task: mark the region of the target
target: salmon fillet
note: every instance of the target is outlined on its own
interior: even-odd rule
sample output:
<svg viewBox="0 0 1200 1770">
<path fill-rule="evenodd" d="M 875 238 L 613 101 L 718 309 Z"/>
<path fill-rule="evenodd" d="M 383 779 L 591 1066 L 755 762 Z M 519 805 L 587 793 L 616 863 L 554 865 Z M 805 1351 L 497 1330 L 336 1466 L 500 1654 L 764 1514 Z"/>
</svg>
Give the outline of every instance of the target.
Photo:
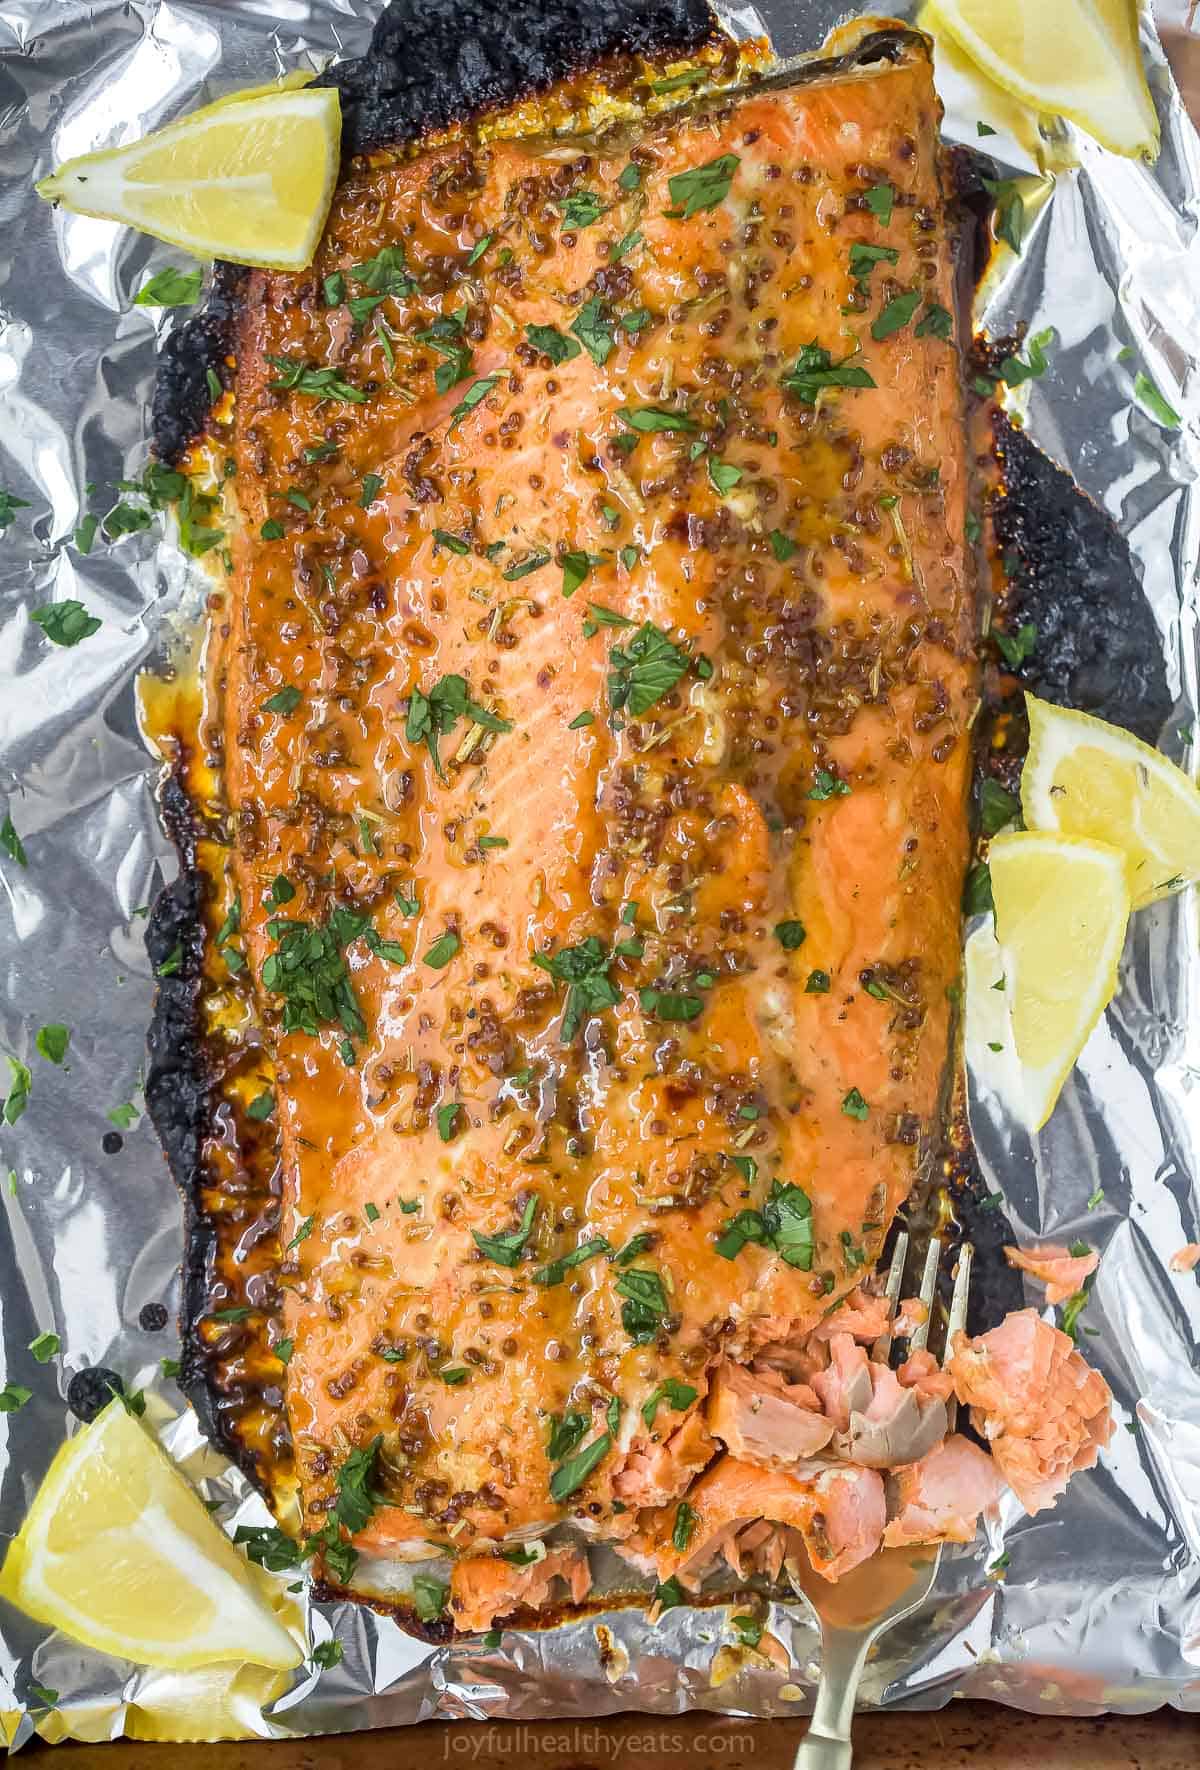
<svg viewBox="0 0 1200 1770">
<path fill-rule="evenodd" d="M 680 1491 L 719 1449 L 700 1417 L 714 1366 L 728 1360 L 710 1418 L 739 1450 L 760 1442 L 736 1368 L 766 1344 L 797 1342 L 871 1271 L 937 1127 L 957 972 L 975 669 L 964 422 L 951 253 L 929 62 L 908 36 L 890 61 L 730 93 L 587 138 L 459 139 L 349 177 L 338 191 L 312 275 L 252 275 L 236 364 L 233 470 L 241 519 L 231 592 L 212 628 L 237 917 L 276 1074 L 286 1398 L 306 1529 L 325 1544 L 328 1577 L 371 1589 L 355 1554 L 486 1556 L 452 1582 L 451 1608 L 476 1625 L 493 1593 L 552 1584 L 501 1576 L 493 1550 L 571 1521 L 590 1536 L 654 1535 L 632 1509 Z M 869 1553 L 884 1527 L 881 1477 L 855 1467 L 825 1469 L 785 1515 L 831 1572 Z M 830 1435 L 774 1381 L 784 1452 Z M 853 1344 L 844 1331 L 819 1335 L 816 1370 L 840 1372 Z M 844 1320 L 878 1332 L 880 1300 L 860 1292 Z M 875 1410 L 927 1415 L 892 1381 Z"/>
</svg>

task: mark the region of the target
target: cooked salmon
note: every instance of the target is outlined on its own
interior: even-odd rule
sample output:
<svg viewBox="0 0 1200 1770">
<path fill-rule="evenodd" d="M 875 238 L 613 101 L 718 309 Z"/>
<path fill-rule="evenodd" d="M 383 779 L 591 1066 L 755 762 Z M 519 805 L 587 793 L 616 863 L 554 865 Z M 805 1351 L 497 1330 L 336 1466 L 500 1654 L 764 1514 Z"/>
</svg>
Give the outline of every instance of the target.
<svg viewBox="0 0 1200 1770">
<path fill-rule="evenodd" d="M 885 1548 L 940 1541 L 968 1543 L 975 1538 L 980 1514 L 997 1502 L 1004 1487 L 992 1457 L 957 1432 L 945 1438 L 921 1460 L 898 1469 L 888 1484 L 891 1515 L 882 1536 Z"/>
<path fill-rule="evenodd" d="M 348 1580 L 354 1552 L 459 1554 L 451 1606 L 460 1626 L 544 1592 L 551 1560 L 515 1570 L 491 1551 L 571 1521 L 592 1536 L 655 1543 L 685 1487 L 706 1528 L 697 1550 L 643 1549 L 658 1568 L 690 1565 L 737 1535 L 762 1521 L 798 1532 L 827 1578 L 873 1552 L 885 1525 L 881 1475 L 843 1461 L 800 1483 L 741 1458 L 814 1449 L 827 1424 L 925 1414 L 941 1398 L 870 1371 L 863 1347 L 887 1321 L 883 1299 L 864 1284 L 936 1133 L 959 948 L 975 662 L 962 373 L 934 94 L 926 52 L 905 35 L 892 58 L 735 91 L 585 137 L 466 134 L 344 180 L 311 275 L 252 274 L 237 349 L 232 483 L 241 514 L 230 593 L 213 622 L 210 655 L 232 846 L 230 891 L 276 1076 L 287 1407 L 307 1528 L 328 1545 L 328 1577 Z M 719 1459 L 701 1413 L 717 1366 L 709 1423 L 739 1455 Z"/>
<path fill-rule="evenodd" d="M 489 1629 L 495 1621 L 522 1609 L 540 1610 L 557 1590 L 556 1581 L 562 1581 L 573 1604 L 581 1603 L 590 1589 L 591 1577 L 586 1555 L 580 1549 L 563 1548 L 548 1550 L 538 1559 L 522 1563 L 498 1554 L 466 1556 L 456 1561 L 451 1572 L 449 1604 L 450 1613 L 457 1627 L 465 1633 Z M 510 1553 L 520 1558 L 521 1549 Z"/>
<path fill-rule="evenodd" d="M 1023 1251 L 1013 1246 L 1006 1246 L 1004 1252 L 1009 1265 L 1025 1272 L 1045 1285 L 1045 1300 L 1052 1305 L 1064 1302 L 1080 1290 L 1099 1265 L 1099 1253 L 1091 1249 L 1078 1253 L 1058 1244 L 1044 1244 Z"/>
<path fill-rule="evenodd" d="M 1088 1367 L 1069 1336 L 1029 1310 L 1012 1313 L 996 1328 L 972 1341 L 959 1335 L 950 1363 L 957 1396 L 972 1409 L 972 1423 L 985 1439 L 1004 1478 L 1030 1515 L 1053 1505 L 1074 1473 L 1092 1467 L 1113 1432 L 1110 1391 L 1102 1376 Z"/>
</svg>

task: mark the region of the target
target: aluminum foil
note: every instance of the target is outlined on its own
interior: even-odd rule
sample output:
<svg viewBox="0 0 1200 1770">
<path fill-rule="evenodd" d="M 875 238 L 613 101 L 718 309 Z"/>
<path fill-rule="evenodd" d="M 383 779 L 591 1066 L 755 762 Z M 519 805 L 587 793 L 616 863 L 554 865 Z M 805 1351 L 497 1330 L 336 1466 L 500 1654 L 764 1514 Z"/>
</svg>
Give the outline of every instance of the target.
<svg viewBox="0 0 1200 1770">
<path fill-rule="evenodd" d="M 0 1323 L 5 1379 L 34 1391 L 21 1411 L 0 1414 L 0 1532 L 13 1533 L 72 1418 L 63 1399 L 72 1372 L 102 1363 L 149 1392 L 147 1419 L 213 1502 L 222 1525 L 270 1521 L 258 1496 L 208 1448 L 159 1360 L 175 1355 L 172 1333 L 138 1327 L 147 1302 L 177 1311 L 182 1209 L 144 1115 L 112 1150 L 111 1109 L 140 1104 L 139 1079 L 152 996 L 140 915 L 175 866 L 155 813 L 155 765 L 138 732 L 135 677 L 197 596 L 197 576 L 159 526 L 81 555 L 72 532 L 143 468 L 160 311 L 130 306 L 145 275 L 178 255 L 108 223 L 50 212 L 31 183 L 65 156 L 131 139 L 232 88 L 365 49 L 378 0 L 0 0 L 0 485 L 27 501 L 0 542 L 0 797 L 29 854 L 24 869 L 0 854 L 0 1047 L 32 1067 L 30 1105 L 16 1127 L 0 1126 Z M 971 1076 L 971 1114 L 983 1170 L 1022 1238 L 1087 1239 L 1104 1252 L 1087 1318 L 1087 1353 L 1114 1386 L 1120 1427 L 1096 1471 L 1076 1479 L 1055 1511 L 1027 1520 L 1010 1496 L 989 1540 L 947 1555 L 928 1605 L 886 1641 L 867 1671 L 865 1704 L 931 1708 L 965 1695 L 1048 1713 L 1200 1706 L 1200 1281 L 1170 1272 L 1170 1255 L 1200 1235 L 1200 969 L 1191 893 L 1135 918 L 1118 993 L 1045 1132 L 1032 1141 L 1013 1130 L 996 1076 Z M 951 64 L 940 68 L 949 138 L 977 145 L 980 119 L 998 131 L 985 144 L 1011 174 L 1028 175 L 1032 225 L 1023 256 L 989 284 L 979 321 L 999 334 L 1018 321 L 1056 328 L 1050 371 L 1028 391 L 1029 431 L 1113 517 L 1132 547 L 1159 631 L 1176 710 L 1160 742 L 1185 760 L 1197 711 L 1200 418 L 1200 149 L 1148 22 L 1142 37 L 1164 135 L 1156 167 L 1119 160 L 1067 127 L 1049 139 L 998 94 L 971 88 Z M 597 1716 L 621 1710 L 790 1714 L 811 1704 L 816 1636 L 802 1605 L 774 1603 L 768 1625 L 792 1656 L 786 1674 L 750 1658 L 723 1683 L 713 1674 L 729 1611 L 673 1609 L 654 1627 L 629 1609 L 546 1632 L 505 1632 L 502 1647 L 428 1648 L 364 1608 L 308 1605 L 309 1641 L 340 1640 L 342 1664 L 278 1679 L 236 1667 L 187 1676 L 143 1670 L 79 1647 L 0 1605 L 0 1730 L 14 1747 L 32 1737 L 274 1737 L 445 1718 Z M 781 54 L 814 51 L 847 10 L 840 0 L 767 0 L 762 12 Z M 76 596 L 104 625 L 70 651 L 49 644 L 27 611 Z M 1140 366 L 1185 421 L 1170 433 L 1134 403 L 1133 375 Z M 62 1069 L 34 1053 L 35 1029 L 51 1021 L 72 1027 Z M 43 1367 L 26 1348 L 44 1330 L 61 1335 L 62 1355 Z M 728 15 L 742 34 L 757 28 L 752 9 Z M 985 1571 L 1004 1552 L 1003 1579 Z"/>
</svg>

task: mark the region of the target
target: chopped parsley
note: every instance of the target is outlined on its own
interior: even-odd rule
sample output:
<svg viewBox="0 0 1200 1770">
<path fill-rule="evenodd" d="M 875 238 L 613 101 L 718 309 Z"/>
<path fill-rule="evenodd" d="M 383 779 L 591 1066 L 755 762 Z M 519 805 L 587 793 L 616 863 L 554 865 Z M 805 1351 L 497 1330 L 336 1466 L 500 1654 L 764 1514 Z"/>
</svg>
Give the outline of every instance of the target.
<svg viewBox="0 0 1200 1770">
<path fill-rule="evenodd" d="M 556 205 L 561 211 L 564 228 L 579 229 L 594 224 L 607 210 L 608 206 L 597 193 L 587 189 L 582 189 L 563 199 L 556 199 Z"/>
<path fill-rule="evenodd" d="M 570 328 L 572 335 L 577 338 L 598 366 L 603 366 L 612 350 L 614 342 L 610 326 L 605 316 L 606 310 L 602 300 L 599 296 L 588 299 Z"/>
<path fill-rule="evenodd" d="M 472 1237 L 479 1250 L 489 1259 L 506 1268 L 515 1268 L 518 1264 L 532 1230 L 538 1207 L 538 1198 L 533 1194 L 525 1204 L 519 1229 L 495 1235 L 485 1235 L 473 1230 Z"/>
<path fill-rule="evenodd" d="M 366 403 L 367 394 L 342 379 L 332 367 L 315 368 L 310 365 L 287 356 L 268 355 L 267 359 L 279 372 L 279 378 L 268 383 L 272 391 L 296 391 L 313 397 L 321 401 L 332 400 L 357 404 Z"/>
<path fill-rule="evenodd" d="M 10 814 L 6 813 L 0 824 L 0 849 L 17 864 L 25 868 L 28 864 L 28 857 L 21 839 L 12 822 Z"/>
<path fill-rule="evenodd" d="M 323 925 L 273 917 L 267 924 L 268 935 L 278 944 L 262 965 L 261 980 L 264 988 L 283 998 L 283 1033 L 298 1031 L 317 1037 L 323 1025 L 338 1025 L 351 1039 L 365 1036 L 366 1028 L 344 955 L 346 948 L 366 931 L 369 918 L 336 905 Z"/>
<path fill-rule="evenodd" d="M 828 972 L 818 969 L 813 969 L 810 973 L 805 986 L 806 993 L 824 994 L 829 993 L 831 986 L 831 978 Z"/>
<path fill-rule="evenodd" d="M 459 718 L 464 717 L 487 730 L 502 733 L 510 732 L 513 725 L 471 699 L 466 679 L 458 674 L 443 676 L 426 694 L 418 688 L 413 689 L 410 699 L 405 731 L 409 743 L 424 743 L 433 761 L 438 778 L 444 781 L 445 777 L 439 752 L 439 739 L 451 731 Z"/>
<path fill-rule="evenodd" d="M 1139 369 L 1134 378 L 1134 399 L 1162 427 L 1169 430 L 1178 430 L 1181 425 L 1181 417 L 1163 396 L 1149 376 Z"/>
<path fill-rule="evenodd" d="M 642 433 L 665 432 L 694 432 L 700 429 L 699 424 L 686 413 L 658 407 L 647 406 L 635 408 L 621 408 L 619 415 L 631 430 Z"/>
<path fill-rule="evenodd" d="M 412 1587 L 414 1609 L 420 1621 L 431 1622 L 444 1613 L 448 1601 L 449 1587 L 430 1575 L 417 1574 L 413 1576 Z"/>
<path fill-rule="evenodd" d="M 462 1108 L 460 1103 L 450 1102 L 437 1108 L 435 1117 L 440 1140 L 445 1143 L 451 1142 L 455 1137 Z"/>
<path fill-rule="evenodd" d="M 1020 800 L 992 777 L 984 778 L 980 792 L 980 824 L 983 835 L 992 836 L 1020 815 Z"/>
<path fill-rule="evenodd" d="M 582 345 L 577 338 L 565 335 L 554 326 L 527 324 L 525 328 L 527 338 L 534 349 L 546 356 L 556 365 L 573 359 L 581 354 Z"/>
<path fill-rule="evenodd" d="M 674 1548 L 681 1552 L 687 1549 L 694 1531 L 698 1515 L 686 1501 L 681 1501 L 677 1508 L 672 1533 L 672 1543 Z"/>
<path fill-rule="evenodd" d="M 785 562 L 792 557 L 798 550 L 797 544 L 781 530 L 775 529 L 770 532 L 768 539 L 775 559 L 781 563 Z"/>
<path fill-rule="evenodd" d="M 32 1397 L 32 1391 L 21 1385 L 9 1382 L 0 1389 L 0 1413 L 10 1413 L 18 1411 L 27 1404 Z"/>
<path fill-rule="evenodd" d="M 290 715 L 300 705 L 302 698 L 301 691 L 293 685 L 285 685 L 263 703 L 263 710 L 285 716 Z"/>
<path fill-rule="evenodd" d="M 727 463 L 717 460 L 710 456 L 707 463 L 708 477 L 715 490 L 722 495 L 733 489 L 743 477 L 742 469 Z"/>
<path fill-rule="evenodd" d="M 647 1428 L 652 1427 L 659 1407 L 664 1403 L 675 1412 L 685 1412 L 697 1398 L 696 1388 L 671 1377 L 658 1384 L 642 1404 L 641 1413 Z"/>
<path fill-rule="evenodd" d="M 570 1043 L 585 1020 L 620 1002 L 620 991 L 607 975 L 614 956 L 597 936 L 593 935 L 552 955 L 537 953 L 532 955 L 533 963 L 546 972 L 557 982 L 567 984 L 567 991 L 560 1028 L 560 1037 L 563 1043 Z"/>
<path fill-rule="evenodd" d="M 742 1210 L 726 1225 L 715 1243 L 717 1254 L 728 1260 L 734 1260 L 747 1243 L 751 1242 L 771 1248 L 788 1264 L 800 1270 L 811 1270 L 814 1252 L 811 1202 L 802 1190 L 793 1184 L 773 1181 L 770 1194 L 761 1210 Z"/>
<path fill-rule="evenodd" d="M 361 508 L 366 509 L 373 503 L 384 482 L 381 476 L 369 472 L 363 478 L 359 504 Z"/>
<path fill-rule="evenodd" d="M 467 540 L 436 527 L 433 531 L 433 538 L 437 543 L 456 555 L 464 556 L 470 553 L 470 545 Z"/>
<path fill-rule="evenodd" d="M 271 1572 L 289 1571 L 301 1565 L 304 1558 L 302 1547 L 278 1527 L 237 1526 L 233 1538 L 236 1545 L 244 1546 L 248 1559 Z"/>
<path fill-rule="evenodd" d="M 661 990 L 654 988 L 645 987 L 639 990 L 639 1003 L 644 1013 L 668 1022 L 690 1022 L 699 1016 L 703 1008 L 703 1001 L 701 997 L 681 992 Z"/>
<path fill-rule="evenodd" d="M 979 861 L 972 864 L 968 872 L 964 889 L 964 913 L 970 915 L 991 912 L 994 908 L 990 870 L 985 862 Z"/>
<path fill-rule="evenodd" d="M 668 1302 L 662 1279 L 658 1273 L 648 1269 L 630 1267 L 623 1272 L 615 1287 L 617 1294 L 625 1299 L 621 1311 L 622 1325 L 634 1345 L 643 1345 L 654 1339 L 668 1310 Z"/>
<path fill-rule="evenodd" d="M 569 598 L 584 582 L 593 568 L 604 563 L 603 557 L 583 550 L 565 552 L 559 557 L 563 572 L 562 592 L 563 598 Z"/>
<path fill-rule="evenodd" d="M 604 1237 L 594 1237 L 581 1244 L 567 1254 L 560 1256 L 535 1272 L 533 1276 L 536 1283 L 549 1287 L 563 1283 L 567 1271 L 593 1258 L 613 1252 L 611 1245 Z"/>
<path fill-rule="evenodd" d="M 484 254 L 494 237 L 491 232 L 481 237 L 474 246 L 467 260 L 467 267 L 474 266 Z"/>
<path fill-rule="evenodd" d="M 861 293 L 866 294 L 873 269 L 880 263 L 897 264 L 900 252 L 894 248 L 857 242 L 851 245 L 849 255 L 849 270 Z"/>
<path fill-rule="evenodd" d="M 829 769 L 819 768 L 815 771 L 814 783 L 805 797 L 815 801 L 825 801 L 831 798 L 848 795 L 851 789 L 848 783 L 836 776 Z"/>
<path fill-rule="evenodd" d="M 633 717 L 639 717 L 672 690 L 688 669 L 689 656 L 671 641 L 665 633 L 647 621 L 630 639 L 620 646 L 614 646 L 609 656 L 608 692 L 610 705 L 614 712 L 627 712 Z"/>
<path fill-rule="evenodd" d="M 501 378 L 498 373 L 476 380 L 468 390 L 461 401 L 451 410 L 451 424 L 456 423 L 482 402 L 485 397 L 491 392 Z"/>
<path fill-rule="evenodd" d="M 586 728 L 595 722 L 595 714 L 585 710 L 576 715 L 568 724 L 567 729 L 572 731 Z"/>
<path fill-rule="evenodd" d="M 640 189 L 643 177 L 642 168 L 630 161 L 622 170 L 617 180 L 618 186 L 626 192 L 632 192 Z"/>
<path fill-rule="evenodd" d="M 66 648 L 73 647 L 101 630 L 102 621 L 88 613 L 84 605 L 78 599 L 67 599 L 62 602 L 44 605 L 31 611 L 31 619 L 38 624 L 53 643 Z"/>
<path fill-rule="evenodd" d="M 841 1109 L 844 1114 L 861 1122 L 868 1119 L 870 1110 L 868 1104 L 858 1088 L 851 1088 L 844 1097 L 841 1104 Z"/>
<path fill-rule="evenodd" d="M 797 950 L 806 939 L 806 928 L 799 919 L 789 919 L 776 924 L 773 931 L 784 950 L 791 951 Z"/>
<path fill-rule="evenodd" d="M 761 1642 L 763 1631 L 763 1623 L 753 1616 L 746 1614 L 739 1614 L 730 1618 L 730 1625 L 738 1637 L 739 1645 L 751 1649 L 757 1649 Z"/>
<path fill-rule="evenodd" d="M 993 637 L 1005 661 L 1014 669 L 1020 666 L 1034 651 L 1037 639 L 1037 626 L 1033 622 L 1022 623 L 1015 635 L 993 630 Z"/>
<path fill-rule="evenodd" d="M 1049 364 L 1045 349 L 1054 336 L 1054 327 L 1046 328 L 1031 336 L 1027 342 L 1027 361 L 1015 355 L 1006 356 L 999 364 L 999 375 L 1006 385 L 1014 387 L 1041 376 L 1047 371 Z"/>
<path fill-rule="evenodd" d="M 895 189 L 889 182 L 881 182 L 871 187 L 863 194 L 866 207 L 886 228 L 891 222 L 896 193 Z"/>
<path fill-rule="evenodd" d="M 1022 251 L 1025 223 L 1025 210 L 1023 198 L 1015 180 L 990 180 L 985 178 L 981 181 L 995 202 L 994 225 L 997 238 L 1006 242 L 1018 256 Z"/>
<path fill-rule="evenodd" d="M 2 1108 L 3 1121 L 10 1126 L 16 1123 L 26 1110 L 31 1089 L 32 1077 L 30 1070 L 17 1059 L 10 1055 L 6 1057 L 10 1068 L 10 1086 Z"/>
<path fill-rule="evenodd" d="M 70 1037 L 70 1028 L 60 1023 L 51 1023 L 41 1027 L 36 1034 L 36 1049 L 41 1056 L 56 1065 L 61 1065 L 65 1059 Z"/>
<path fill-rule="evenodd" d="M 826 388 L 871 388 L 877 385 L 866 369 L 853 363 L 849 357 L 835 363 L 830 353 L 814 341 L 802 348 L 793 369 L 781 378 L 781 385 L 804 403 L 815 404 L 819 393 Z"/>
<path fill-rule="evenodd" d="M 194 304 L 199 297 L 204 271 L 199 267 L 191 271 L 182 271 L 175 267 L 169 267 L 149 278 L 134 298 L 133 305 L 144 306 L 174 307 Z"/>
<path fill-rule="evenodd" d="M 311 1658 L 313 1666 L 321 1670 L 331 1669 L 342 1662 L 344 1653 L 343 1644 L 338 1639 L 329 1639 L 314 1646 Z"/>
<path fill-rule="evenodd" d="M 612 1433 L 606 1431 L 577 1453 L 569 1457 L 554 1470 L 550 1480 L 549 1489 L 551 1498 L 560 1503 L 576 1492 L 586 1481 L 607 1454 L 613 1443 Z"/>
<path fill-rule="evenodd" d="M 550 564 L 551 556 L 549 552 L 542 550 L 537 550 L 507 568 L 502 574 L 504 581 L 509 582 L 518 581 Z"/>
<path fill-rule="evenodd" d="M 46 1364 L 60 1352 L 61 1342 L 59 1335 L 51 1331 L 38 1334 L 29 1344 L 28 1350 L 39 1364 Z"/>
<path fill-rule="evenodd" d="M 454 930 L 447 930 L 434 941 L 425 954 L 423 960 L 424 964 L 434 969 L 442 969 L 457 955 L 461 946 L 461 938 Z"/>
<path fill-rule="evenodd" d="M 915 328 L 915 337 L 932 336 L 944 341 L 949 341 L 953 334 L 953 317 L 947 309 L 936 303 L 929 303 Z"/>
<path fill-rule="evenodd" d="M 872 338 L 881 341 L 901 330 L 909 324 L 922 300 L 921 292 L 917 290 L 902 293 L 891 298 L 876 317 L 870 328 Z"/>
<path fill-rule="evenodd" d="M 671 176 L 668 181 L 671 202 L 676 207 L 664 213 L 671 218 L 689 219 L 698 212 L 716 207 L 725 200 L 740 162 L 738 155 L 727 153 L 691 170 Z"/>
</svg>

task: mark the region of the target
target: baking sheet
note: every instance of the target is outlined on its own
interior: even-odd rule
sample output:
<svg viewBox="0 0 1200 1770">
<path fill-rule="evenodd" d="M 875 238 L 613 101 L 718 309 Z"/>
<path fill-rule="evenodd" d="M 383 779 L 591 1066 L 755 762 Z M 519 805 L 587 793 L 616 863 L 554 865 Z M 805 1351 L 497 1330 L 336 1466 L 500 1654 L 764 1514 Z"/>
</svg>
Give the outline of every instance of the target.
<svg viewBox="0 0 1200 1770">
<path fill-rule="evenodd" d="M 130 304 L 145 275 L 180 256 L 112 224 L 50 212 L 31 183 L 65 156 L 131 139 L 228 89 L 364 50 L 380 0 L 0 0 L 0 485 L 27 501 L 0 542 L 0 801 L 25 843 L 28 867 L 0 855 L 0 1048 L 32 1066 L 30 1106 L 15 1127 L 0 1126 L 0 1378 L 34 1390 L 24 1409 L 0 1416 L 0 1531 L 13 1533 L 71 1418 L 63 1397 L 72 1372 L 102 1363 L 149 1392 L 148 1418 L 232 1526 L 269 1520 L 258 1498 L 209 1451 L 159 1361 L 177 1354 L 172 1330 L 142 1331 L 144 1304 L 177 1309 L 182 1210 L 144 1113 L 113 1154 L 109 1111 L 138 1096 L 152 996 L 140 914 L 175 867 L 154 808 L 155 767 L 138 733 L 134 681 L 197 597 L 196 572 L 155 526 L 82 556 L 70 540 L 84 514 L 110 508 L 113 484 L 143 471 L 157 332 L 171 316 Z M 886 1639 L 864 1682 L 864 1703 L 935 1707 L 961 1694 L 1046 1713 L 1200 1706 L 1200 1281 L 1169 1272 L 1170 1254 L 1200 1236 L 1200 965 L 1192 892 L 1135 918 L 1118 995 L 1047 1129 L 1033 1143 L 1013 1130 L 987 1077 L 972 1078 L 971 1115 L 981 1163 L 1022 1238 L 1086 1239 L 1104 1252 L 1086 1320 L 1086 1352 L 1115 1388 L 1119 1428 L 1095 1472 L 1077 1478 L 1054 1512 L 1026 1520 L 1010 1495 L 990 1540 L 946 1556 L 937 1589 L 920 1615 Z M 1116 159 L 1067 126 L 1045 141 L 1003 101 L 983 99 L 946 71 L 947 137 L 977 146 L 980 117 L 1001 131 L 985 143 L 1009 173 L 1032 174 L 1047 156 L 1058 169 L 1019 260 L 990 288 L 983 323 L 998 334 L 1020 321 L 1057 330 L 1049 374 L 1029 387 L 1028 428 L 1111 515 L 1132 547 L 1159 631 L 1176 710 L 1160 738 L 1167 754 L 1187 761 L 1196 709 L 1200 309 L 1200 150 L 1148 23 L 1142 32 L 1164 139 L 1155 168 Z M 11 1745 L 45 1737 L 286 1735 L 466 1716 L 521 1718 L 694 1708 L 773 1716 L 811 1705 L 816 1640 L 801 1606 L 774 1604 L 768 1626 L 792 1653 L 788 1674 L 749 1662 L 732 1681 L 713 1683 L 714 1655 L 731 1641 L 726 1610 L 671 1610 L 656 1627 L 632 1610 L 604 1618 L 616 1651 L 602 1655 L 594 1618 L 547 1633 L 505 1632 L 502 1648 L 428 1648 L 363 1608 L 311 1606 L 311 1640 L 340 1639 L 343 1663 L 283 1680 L 227 1671 L 189 1678 L 138 1669 L 76 1646 L 0 1605 L 0 1727 Z M 814 50 L 847 9 L 829 0 L 769 0 L 762 10 L 781 54 Z M 104 625 L 71 650 L 49 645 L 27 611 L 77 596 Z M 1139 366 L 1185 420 L 1167 433 L 1132 398 Z M 37 1027 L 58 1020 L 73 1030 L 61 1070 L 32 1052 Z M 62 1336 L 62 1357 L 41 1367 L 25 1348 L 47 1329 Z M 1002 1580 L 985 1572 L 1002 1551 L 1011 1558 Z M 59 1693 L 49 1711 L 34 1685 Z"/>
</svg>

